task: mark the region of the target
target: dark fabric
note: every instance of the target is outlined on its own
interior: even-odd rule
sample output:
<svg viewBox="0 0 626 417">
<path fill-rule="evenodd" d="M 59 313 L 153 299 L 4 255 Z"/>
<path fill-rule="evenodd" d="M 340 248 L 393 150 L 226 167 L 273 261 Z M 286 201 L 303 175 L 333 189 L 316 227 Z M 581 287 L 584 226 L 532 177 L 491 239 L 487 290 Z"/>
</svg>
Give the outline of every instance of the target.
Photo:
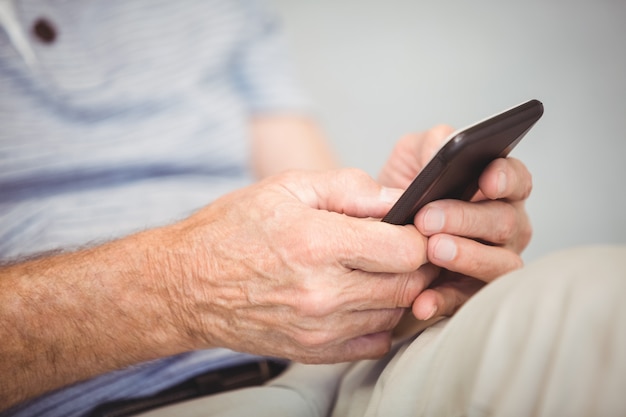
<svg viewBox="0 0 626 417">
<path fill-rule="evenodd" d="M 261 385 L 280 374 L 287 366 L 286 362 L 266 360 L 248 363 L 205 373 L 190 379 L 182 383 L 151 396 L 112 402 L 100 405 L 95 408 L 89 413 L 87 417 L 126 417 L 142 412 L 191 399 L 241 388 Z"/>
</svg>

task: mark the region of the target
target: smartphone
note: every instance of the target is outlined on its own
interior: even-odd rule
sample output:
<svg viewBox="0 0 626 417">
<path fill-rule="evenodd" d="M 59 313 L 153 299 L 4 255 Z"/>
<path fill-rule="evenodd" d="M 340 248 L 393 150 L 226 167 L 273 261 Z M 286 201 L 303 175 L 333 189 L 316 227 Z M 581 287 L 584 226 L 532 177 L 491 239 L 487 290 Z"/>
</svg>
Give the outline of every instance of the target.
<svg viewBox="0 0 626 417">
<path fill-rule="evenodd" d="M 470 200 L 478 190 L 478 179 L 489 163 L 498 158 L 506 157 L 540 118 L 543 113 L 543 103 L 533 99 L 453 133 L 448 139 L 445 144 L 420 172 L 382 220 L 392 224 L 401 225 L 413 223 L 415 215 L 423 206 L 435 200 L 448 199 Z"/>
</svg>

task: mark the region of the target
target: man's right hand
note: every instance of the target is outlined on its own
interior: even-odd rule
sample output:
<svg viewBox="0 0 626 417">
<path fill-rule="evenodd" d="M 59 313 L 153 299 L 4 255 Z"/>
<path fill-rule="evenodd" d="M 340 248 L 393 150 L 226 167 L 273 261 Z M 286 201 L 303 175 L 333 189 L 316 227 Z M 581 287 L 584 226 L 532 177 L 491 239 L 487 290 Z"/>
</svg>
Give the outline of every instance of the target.
<svg viewBox="0 0 626 417">
<path fill-rule="evenodd" d="M 336 362 L 381 356 L 389 349 L 392 329 L 420 292 L 434 279 L 434 267 L 426 265 L 426 238 L 412 225 L 397 227 L 373 219 L 383 217 L 400 193 L 380 186 L 365 174 L 355 170 L 316 172 L 288 172 L 223 197 L 188 218 L 172 225 L 142 232 L 103 245 L 0 267 L 0 410 L 43 392 L 129 365 L 190 350 L 218 347 L 309 362 Z"/>
<path fill-rule="evenodd" d="M 167 302 L 178 321 L 181 331 L 195 347 L 223 346 L 240 351 L 284 357 L 304 362 L 334 362 L 381 356 L 389 349 L 391 331 L 419 293 L 429 285 L 435 274 L 434 266 L 422 266 L 426 261 L 426 239 L 411 225 L 404 227 L 391 226 L 374 219 L 384 216 L 399 195 L 400 191 L 383 188 L 365 174 L 354 169 L 319 172 L 292 171 L 269 179 L 221 198 L 181 223 L 163 229 L 159 253 L 166 266 L 158 275 L 161 285 L 167 288 Z"/>
</svg>

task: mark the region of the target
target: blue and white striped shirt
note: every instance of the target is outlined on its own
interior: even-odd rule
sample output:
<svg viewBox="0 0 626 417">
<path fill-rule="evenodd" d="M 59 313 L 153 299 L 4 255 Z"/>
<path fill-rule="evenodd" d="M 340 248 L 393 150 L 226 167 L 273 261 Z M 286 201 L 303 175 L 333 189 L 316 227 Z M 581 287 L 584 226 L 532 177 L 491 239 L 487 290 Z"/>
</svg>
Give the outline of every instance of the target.
<svg viewBox="0 0 626 417">
<path fill-rule="evenodd" d="M 179 3 L 166 0 L 71 0 L 48 2 L 32 0 L 0 0 L 0 261 L 60 248 L 68 249 L 110 239 L 180 219 L 228 191 L 250 183 L 248 123 L 252 115 L 266 112 L 306 110 L 308 104 L 293 80 L 276 17 L 254 0 L 185 0 Z M 221 349 L 183 354 L 121 370 L 48 394 L 4 412 L 0 416 L 81 416 L 98 403 L 150 394 L 212 368 L 249 360 L 253 357 Z M 48 37 L 37 37 L 33 27 L 44 21 L 50 32 Z"/>
</svg>

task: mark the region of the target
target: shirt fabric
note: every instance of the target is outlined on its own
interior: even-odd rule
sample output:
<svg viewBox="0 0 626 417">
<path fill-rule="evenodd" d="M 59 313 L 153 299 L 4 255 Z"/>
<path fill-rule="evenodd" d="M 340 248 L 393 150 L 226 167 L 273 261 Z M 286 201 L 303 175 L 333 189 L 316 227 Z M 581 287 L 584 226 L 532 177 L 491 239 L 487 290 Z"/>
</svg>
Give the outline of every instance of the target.
<svg viewBox="0 0 626 417">
<path fill-rule="evenodd" d="M 66 0 L 62 1 L 0 0 L 0 260 L 14 259 L 53 250 L 76 248 L 179 220 L 228 191 L 250 183 L 248 125 L 251 116 L 276 111 L 307 111 L 308 103 L 294 82 L 276 16 L 254 0 L 186 0 L 180 3 L 164 0 Z M 218 349 L 181 354 L 117 371 L 52 392 L 0 414 L 0 416 L 81 416 L 101 402 L 151 394 L 205 371 L 254 359 L 254 356 Z M 43 24 L 53 33 L 43 37 L 33 28 Z"/>
</svg>

